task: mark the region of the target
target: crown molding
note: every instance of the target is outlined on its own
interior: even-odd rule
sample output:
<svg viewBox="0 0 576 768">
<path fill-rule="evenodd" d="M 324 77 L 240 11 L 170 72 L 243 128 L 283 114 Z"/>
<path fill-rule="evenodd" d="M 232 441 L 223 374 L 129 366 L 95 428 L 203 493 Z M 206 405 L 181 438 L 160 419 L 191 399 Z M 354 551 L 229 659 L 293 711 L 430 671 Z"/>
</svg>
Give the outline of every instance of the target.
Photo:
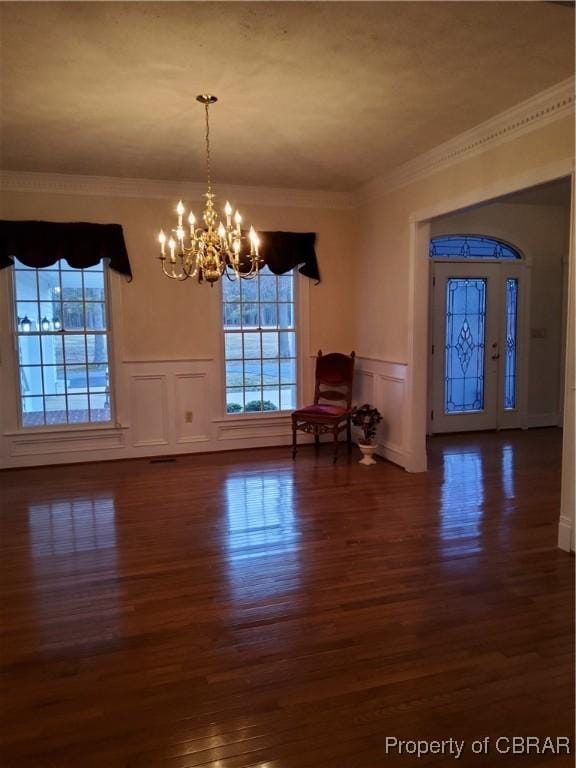
<svg viewBox="0 0 576 768">
<path fill-rule="evenodd" d="M 168 199 L 183 198 L 200 198 L 206 191 L 205 184 L 192 182 L 111 177 L 68 174 L 42 173 L 23 171 L 0 170 L 0 190 L 7 192 L 43 192 L 55 194 L 90 195 L 117 197 Z M 303 190 L 220 184 L 218 188 L 218 197 L 222 199 L 239 200 L 244 205 L 249 204 L 271 206 L 348 210 L 354 207 L 354 199 L 352 194 L 347 192 L 332 192 L 317 190 Z"/>
<path fill-rule="evenodd" d="M 436 147 L 399 166 L 388 173 L 360 187 L 355 194 L 355 203 L 359 205 L 386 194 L 392 190 L 402 187 L 442 170 L 452 165 L 480 154 L 486 150 L 551 123 L 574 112 L 575 94 L 575 79 L 572 77 L 557 84 Z"/>
<path fill-rule="evenodd" d="M 403 164 L 355 190 L 339 192 L 219 184 L 218 189 L 220 199 L 241 200 L 243 204 L 284 207 L 348 210 L 400 188 L 494 147 L 573 113 L 575 100 L 575 78 L 571 77 Z M 200 198 L 205 192 L 205 184 L 192 182 L 33 172 L 0 170 L 0 189 L 9 192 L 39 192 L 116 197 L 171 199 Z"/>
</svg>

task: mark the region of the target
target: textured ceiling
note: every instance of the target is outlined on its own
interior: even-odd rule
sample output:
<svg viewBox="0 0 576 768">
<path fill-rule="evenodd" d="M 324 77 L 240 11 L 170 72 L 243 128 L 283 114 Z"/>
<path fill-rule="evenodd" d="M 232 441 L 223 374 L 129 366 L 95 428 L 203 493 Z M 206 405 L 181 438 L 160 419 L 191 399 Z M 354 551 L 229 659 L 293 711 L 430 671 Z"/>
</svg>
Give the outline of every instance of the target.
<svg viewBox="0 0 576 768">
<path fill-rule="evenodd" d="M 332 190 L 349 190 L 573 74 L 574 50 L 574 11 L 556 4 L 532 2 L 289 2 L 159 2 L 4 2 L 0 4 L 2 44 L 2 167 L 6 169 L 144 178 L 201 180 L 203 176 L 203 113 L 193 97 L 200 92 L 213 92 L 221 99 L 211 112 L 216 182 Z"/>
</svg>

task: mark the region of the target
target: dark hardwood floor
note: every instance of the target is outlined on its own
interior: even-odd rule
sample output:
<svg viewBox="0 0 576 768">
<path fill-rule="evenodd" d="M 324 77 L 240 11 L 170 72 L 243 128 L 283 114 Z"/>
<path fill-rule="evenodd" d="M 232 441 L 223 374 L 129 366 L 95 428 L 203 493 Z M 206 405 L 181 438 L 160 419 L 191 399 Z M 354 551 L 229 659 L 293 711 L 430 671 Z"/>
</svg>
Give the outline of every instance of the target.
<svg viewBox="0 0 576 768">
<path fill-rule="evenodd" d="M 559 498 L 561 437 L 558 429 L 435 438 L 430 443 L 432 471 L 413 476 L 386 462 L 367 468 L 345 458 L 333 467 L 329 446 L 319 453 L 303 447 L 294 463 L 289 448 L 181 457 L 174 463 L 151 463 L 147 460 L 0 472 L 3 553 L 1 557 L 3 710 L 1 764 L 4 768 L 129 768 L 210 766 L 216 768 L 369 768 L 455 764 L 447 753 L 422 759 L 385 752 L 385 738 L 467 740 L 459 765 L 573 766 L 574 757 L 543 755 L 473 756 L 469 746 L 475 738 L 526 735 L 574 735 L 573 660 L 573 557 L 556 549 Z"/>
</svg>

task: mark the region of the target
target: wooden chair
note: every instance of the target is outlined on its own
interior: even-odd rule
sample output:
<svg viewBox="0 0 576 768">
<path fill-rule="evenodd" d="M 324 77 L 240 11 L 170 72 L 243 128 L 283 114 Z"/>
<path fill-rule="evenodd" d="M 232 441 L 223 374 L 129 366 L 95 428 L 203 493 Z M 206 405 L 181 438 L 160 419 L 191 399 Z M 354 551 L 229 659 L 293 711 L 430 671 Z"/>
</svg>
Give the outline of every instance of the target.
<svg viewBox="0 0 576 768">
<path fill-rule="evenodd" d="M 355 351 L 349 356 L 338 353 L 323 354 L 319 351 L 316 362 L 314 403 L 292 413 L 293 459 L 297 451 L 297 431 L 314 434 L 317 450 L 319 446 L 319 437 L 321 433 L 332 433 L 334 440 L 334 464 L 338 456 L 338 440 L 340 432 L 346 429 L 347 435 L 348 452 L 351 450 L 351 407 L 355 356 Z"/>
</svg>

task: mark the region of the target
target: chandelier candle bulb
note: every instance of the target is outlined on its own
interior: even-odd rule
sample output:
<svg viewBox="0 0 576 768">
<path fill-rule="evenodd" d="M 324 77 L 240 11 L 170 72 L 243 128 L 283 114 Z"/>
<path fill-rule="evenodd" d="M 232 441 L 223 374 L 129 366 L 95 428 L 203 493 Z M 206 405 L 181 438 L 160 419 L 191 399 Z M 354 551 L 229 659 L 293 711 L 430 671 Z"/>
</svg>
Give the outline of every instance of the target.
<svg viewBox="0 0 576 768">
<path fill-rule="evenodd" d="M 166 236 L 163 230 L 161 230 L 158 237 L 161 247 L 161 258 L 165 258 L 165 250 Z"/>
<path fill-rule="evenodd" d="M 181 227 L 182 225 L 182 220 L 185 209 L 182 200 L 180 200 L 178 204 L 176 209 L 178 216 L 178 226 Z"/>
<path fill-rule="evenodd" d="M 170 250 L 170 261 L 173 265 L 176 261 L 175 256 L 175 246 L 176 244 L 173 238 L 170 238 L 169 242 L 168 243 Z"/>
<path fill-rule="evenodd" d="M 227 227 L 230 228 L 231 224 L 232 208 L 228 200 L 225 205 L 224 211 L 226 216 L 227 222 Z"/>
</svg>

